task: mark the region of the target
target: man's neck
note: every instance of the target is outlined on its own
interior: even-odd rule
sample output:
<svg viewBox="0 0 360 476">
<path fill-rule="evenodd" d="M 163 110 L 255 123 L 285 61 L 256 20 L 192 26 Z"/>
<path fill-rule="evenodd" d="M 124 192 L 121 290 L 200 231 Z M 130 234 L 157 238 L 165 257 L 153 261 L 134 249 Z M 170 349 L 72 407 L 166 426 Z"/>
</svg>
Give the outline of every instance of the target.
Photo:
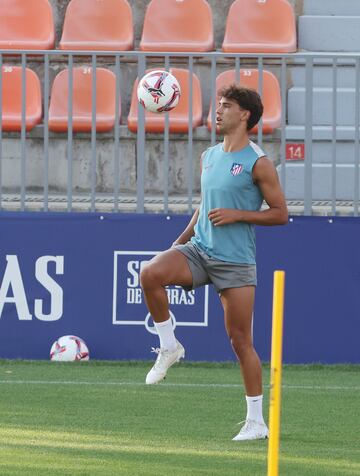
<svg viewBox="0 0 360 476">
<path fill-rule="evenodd" d="M 225 135 L 224 138 L 223 142 L 223 146 L 224 152 L 235 152 L 240 150 L 248 146 L 249 142 L 249 138 L 247 133 L 243 134 L 235 133 L 233 134 Z"/>
</svg>

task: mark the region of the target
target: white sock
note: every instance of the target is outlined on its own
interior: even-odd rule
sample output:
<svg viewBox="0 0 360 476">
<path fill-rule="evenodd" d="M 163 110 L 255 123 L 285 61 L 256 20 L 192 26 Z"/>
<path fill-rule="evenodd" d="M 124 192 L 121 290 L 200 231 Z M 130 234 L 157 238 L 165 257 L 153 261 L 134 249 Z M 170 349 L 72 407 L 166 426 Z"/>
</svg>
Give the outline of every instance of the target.
<svg viewBox="0 0 360 476">
<path fill-rule="evenodd" d="M 255 421 L 260 423 L 264 423 L 264 421 L 262 411 L 262 407 L 263 395 L 258 395 L 260 396 L 246 396 L 247 408 L 247 414 L 246 419 L 254 420 Z"/>
<path fill-rule="evenodd" d="M 172 324 L 171 317 L 167 320 L 159 323 L 154 322 L 155 327 L 157 331 L 160 341 L 160 347 L 171 352 L 176 349 L 176 340 Z"/>
</svg>

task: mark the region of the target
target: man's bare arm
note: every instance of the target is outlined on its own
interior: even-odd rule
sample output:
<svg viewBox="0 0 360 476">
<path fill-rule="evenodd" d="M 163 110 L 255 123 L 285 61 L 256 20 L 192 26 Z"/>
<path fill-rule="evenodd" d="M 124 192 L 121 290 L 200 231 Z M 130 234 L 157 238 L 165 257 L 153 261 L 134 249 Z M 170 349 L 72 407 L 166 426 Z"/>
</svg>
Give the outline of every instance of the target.
<svg viewBox="0 0 360 476">
<path fill-rule="evenodd" d="M 194 234 L 194 228 L 197 222 L 199 214 L 199 209 L 196 209 L 189 223 L 185 229 L 180 235 L 174 242 L 173 245 L 176 244 L 184 244 L 189 241 Z"/>
<path fill-rule="evenodd" d="M 181 234 L 173 243 L 173 245 L 178 244 L 184 244 L 188 242 L 194 234 L 194 228 L 198 220 L 200 206 L 198 209 L 196 209 L 188 225 L 184 231 Z M 204 157 L 206 153 L 206 151 L 204 151 L 201 156 L 200 163 L 200 174 L 202 171 L 202 162 Z"/>
</svg>

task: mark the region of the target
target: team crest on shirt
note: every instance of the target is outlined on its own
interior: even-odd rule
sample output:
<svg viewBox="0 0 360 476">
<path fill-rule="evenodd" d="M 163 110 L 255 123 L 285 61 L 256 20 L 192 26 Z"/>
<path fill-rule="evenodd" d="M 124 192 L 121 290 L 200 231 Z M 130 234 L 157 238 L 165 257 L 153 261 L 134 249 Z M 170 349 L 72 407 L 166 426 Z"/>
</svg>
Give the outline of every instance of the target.
<svg viewBox="0 0 360 476">
<path fill-rule="evenodd" d="M 233 163 L 231 167 L 230 172 L 233 176 L 239 175 L 242 171 L 243 169 L 243 164 Z"/>
</svg>

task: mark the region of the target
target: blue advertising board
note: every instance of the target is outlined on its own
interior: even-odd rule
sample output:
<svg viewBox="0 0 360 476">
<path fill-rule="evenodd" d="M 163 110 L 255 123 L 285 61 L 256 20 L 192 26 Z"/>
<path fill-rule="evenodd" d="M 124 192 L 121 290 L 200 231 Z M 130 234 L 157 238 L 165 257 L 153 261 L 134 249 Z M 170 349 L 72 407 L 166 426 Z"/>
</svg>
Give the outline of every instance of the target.
<svg viewBox="0 0 360 476">
<path fill-rule="evenodd" d="M 81 336 L 90 348 L 90 357 L 94 359 L 154 359 L 150 348 L 159 346 L 152 320 L 146 307 L 139 280 L 141 267 L 158 252 L 168 247 L 188 223 L 190 216 L 144 214 L 2 213 L 0 240 L 0 358 L 48 359 L 51 345 L 59 336 L 70 334 Z M 265 362 L 270 359 L 272 294 L 273 271 L 282 268 L 286 271 L 286 288 L 284 342 L 284 362 L 295 363 L 322 362 L 359 362 L 360 299 L 358 291 L 360 280 L 360 257 L 357 250 L 360 234 L 360 221 L 355 218 L 338 218 L 294 217 L 286 227 L 257 227 L 258 281 L 254 320 L 254 341 L 260 356 Z M 210 285 L 190 292 L 173 285 L 167 289 L 170 305 L 170 312 L 177 335 L 185 346 L 187 360 L 225 361 L 235 359 L 224 328 L 223 315 L 218 295 Z"/>
<path fill-rule="evenodd" d="M 146 308 L 140 283 L 140 273 L 142 268 L 150 259 L 160 252 L 158 251 L 114 251 L 114 280 L 113 325 L 138 325 L 145 326 L 148 332 L 156 334 L 151 315 Z M 192 327 L 196 326 L 203 327 L 208 327 L 208 310 L 209 286 L 190 291 L 186 291 L 179 286 L 170 286 L 166 289 L 170 307 L 170 315 L 173 321 L 174 327 L 185 326 Z"/>
</svg>

